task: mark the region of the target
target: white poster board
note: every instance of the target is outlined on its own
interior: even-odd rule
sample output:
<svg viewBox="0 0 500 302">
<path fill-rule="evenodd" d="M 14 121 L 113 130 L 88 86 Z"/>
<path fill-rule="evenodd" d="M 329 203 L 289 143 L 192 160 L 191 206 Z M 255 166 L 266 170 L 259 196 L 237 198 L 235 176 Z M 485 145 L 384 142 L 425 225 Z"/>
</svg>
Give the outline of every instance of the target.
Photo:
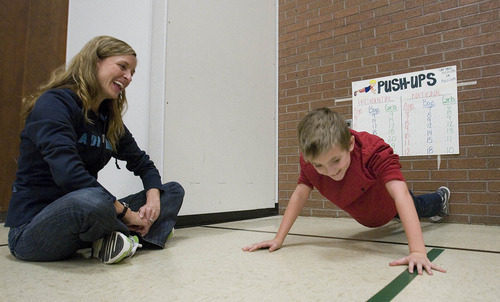
<svg viewBox="0 0 500 302">
<path fill-rule="evenodd" d="M 393 148 L 395 153 L 401 156 L 459 154 L 458 114 L 457 99 L 457 80 L 456 65 L 441 68 L 354 82 L 352 83 L 353 95 L 353 115 L 352 128 L 357 131 L 365 131 L 381 137 Z"/>
</svg>

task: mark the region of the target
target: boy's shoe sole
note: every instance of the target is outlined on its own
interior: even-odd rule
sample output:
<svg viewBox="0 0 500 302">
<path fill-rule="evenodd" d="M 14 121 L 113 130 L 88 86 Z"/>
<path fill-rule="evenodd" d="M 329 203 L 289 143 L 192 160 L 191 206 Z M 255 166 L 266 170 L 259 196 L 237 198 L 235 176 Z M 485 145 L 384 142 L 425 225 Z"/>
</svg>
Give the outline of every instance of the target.
<svg viewBox="0 0 500 302">
<path fill-rule="evenodd" d="M 134 240 L 119 232 L 115 231 L 94 242 L 92 255 L 100 260 L 106 264 L 110 264 L 117 263 L 129 255 L 132 250 L 134 246 Z"/>
<path fill-rule="evenodd" d="M 443 186 L 436 191 L 442 198 L 443 201 L 442 206 L 441 212 L 439 215 L 433 216 L 429 218 L 430 222 L 434 223 L 438 223 L 444 220 L 447 215 L 448 217 L 449 211 L 449 199 L 451 194 L 450 190 L 447 187 Z"/>
</svg>

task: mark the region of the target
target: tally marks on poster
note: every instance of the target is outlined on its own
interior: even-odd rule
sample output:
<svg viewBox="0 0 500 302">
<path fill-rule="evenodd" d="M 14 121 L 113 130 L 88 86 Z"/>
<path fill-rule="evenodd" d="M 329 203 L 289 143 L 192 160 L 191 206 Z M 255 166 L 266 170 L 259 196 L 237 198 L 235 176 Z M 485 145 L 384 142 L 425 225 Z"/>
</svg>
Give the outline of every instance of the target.
<svg viewBox="0 0 500 302">
<path fill-rule="evenodd" d="M 459 154 L 458 110 L 457 103 L 457 78 L 456 65 L 441 68 L 354 82 L 352 83 L 353 97 L 352 105 L 353 113 L 352 128 L 357 131 L 365 131 L 381 137 L 401 156 Z"/>
</svg>

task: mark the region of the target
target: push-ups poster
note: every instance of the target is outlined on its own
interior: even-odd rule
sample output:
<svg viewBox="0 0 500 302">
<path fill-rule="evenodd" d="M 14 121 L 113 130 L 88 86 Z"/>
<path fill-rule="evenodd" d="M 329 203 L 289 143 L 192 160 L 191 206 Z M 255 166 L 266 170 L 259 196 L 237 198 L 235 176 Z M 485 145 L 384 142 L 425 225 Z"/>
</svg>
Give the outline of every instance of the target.
<svg viewBox="0 0 500 302">
<path fill-rule="evenodd" d="M 381 137 L 401 156 L 459 154 L 458 112 L 457 101 L 457 80 L 456 65 L 442 68 L 353 82 L 352 84 L 353 96 L 353 110 L 352 129 L 359 131 L 365 131 Z"/>
</svg>

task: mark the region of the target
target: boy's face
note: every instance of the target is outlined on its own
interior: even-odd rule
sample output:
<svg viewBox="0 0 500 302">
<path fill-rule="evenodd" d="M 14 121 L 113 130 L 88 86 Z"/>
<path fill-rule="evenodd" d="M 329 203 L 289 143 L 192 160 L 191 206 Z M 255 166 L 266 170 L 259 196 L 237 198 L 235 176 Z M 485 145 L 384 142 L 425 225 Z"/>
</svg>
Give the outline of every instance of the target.
<svg viewBox="0 0 500 302">
<path fill-rule="evenodd" d="M 341 181 L 344 177 L 346 172 L 350 165 L 351 160 L 350 157 L 350 153 L 354 148 L 354 136 L 351 136 L 349 150 L 342 149 L 338 146 L 333 146 L 329 149 L 310 161 L 317 171 L 319 173 L 323 175 L 327 176 L 336 181 Z"/>
</svg>

